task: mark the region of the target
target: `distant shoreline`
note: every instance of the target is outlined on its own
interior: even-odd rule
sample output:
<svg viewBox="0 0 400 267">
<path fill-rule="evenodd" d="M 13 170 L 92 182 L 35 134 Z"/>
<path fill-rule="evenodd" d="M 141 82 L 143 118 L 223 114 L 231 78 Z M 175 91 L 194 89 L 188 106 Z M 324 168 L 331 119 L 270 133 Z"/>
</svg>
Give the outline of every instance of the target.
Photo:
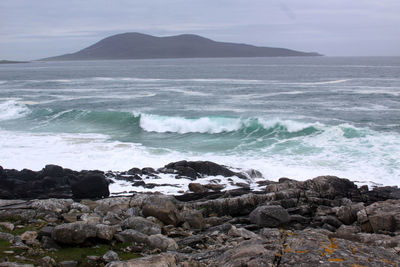
<svg viewBox="0 0 400 267">
<path fill-rule="evenodd" d="M 4 60 L 0 60 L 0 64 L 12 64 L 25 63 L 29 63 L 29 61 L 14 61 Z"/>
</svg>

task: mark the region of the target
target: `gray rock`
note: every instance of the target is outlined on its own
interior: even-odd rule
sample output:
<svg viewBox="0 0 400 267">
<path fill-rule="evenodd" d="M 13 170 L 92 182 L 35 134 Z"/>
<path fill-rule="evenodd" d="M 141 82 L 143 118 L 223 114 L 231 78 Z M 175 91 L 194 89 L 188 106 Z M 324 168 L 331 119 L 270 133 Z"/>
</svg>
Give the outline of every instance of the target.
<svg viewBox="0 0 400 267">
<path fill-rule="evenodd" d="M 142 212 L 145 217 L 152 216 L 157 218 L 164 223 L 168 225 L 169 224 L 176 226 L 181 222 L 181 219 L 178 211 L 174 203 L 167 198 L 160 196 L 150 196 L 144 204 L 142 208 Z"/>
<path fill-rule="evenodd" d="M 1 262 L 0 265 L 0 267 L 36 267 L 32 264 L 21 264 L 13 262 Z"/>
<path fill-rule="evenodd" d="M 0 228 L 4 228 L 10 231 L 13 231 L 15 227 L 14 224 L 13 224 L 9 222 L 0 222 Z"/>
<path fill-rule="evenodd" d="M 400 231 L 400 200 L 388 200 L 384 201 L 377 202 L 368 206 L 364 209 L 359 211 L 357 214 L 357 219 L 363 231 L 368 232 L 380 233 L 383 232 L 393 232 Z"/>
<path fill-rule="evenodd" d="M 156 255 L 152 255 L 140 258 L 127 261 L 117 262 L 112 262 L 106 265 L 106 267 L 150 267 L 148 266 L 155 267 L 168 267 L 177 266 L 177 260 L 175 255 L 168 253 L 163 253 Z"/>
<path fill-rule="evenodd" d="M 35 201 L 31 203 L 31 207 L 38 210 L 47 211 L 52 211 L 58 213 L 64 212 L 68 212 L 73 201 L 72 199 L 55 199 L 54 198 L 50 199 L 36 200 Z"/>
<path fill-rule="evenodd" d="M 116 234 L 115 237 L 118 241 L 125 243 L 127 242 L 146 243 L 147 239 L 148 236 L 142 233 L 132 229 L 129 229 L 125 230 Z"/>
<path fill-rule="evenodd" d="M 262 227 L 275 227 L 286 224 L 290 221 L 290 216 L 288 212 L 283 208 L 280 206 L 271 205 L 273 206 L 261 206 L 257 208 L 253 211 L 251 212 L 249 217 L 251 222 L 258 225 Z"/>
<path fill-rule="evenodd" d="M 145 218 L 135 216 L 127 219 L 123 221 L 122 228 L 125 229 L 132 229 L 147 235 L 161 234 L 161 228 L 160 226 L 145 219 Z"/>
<path fill-rule="evenodd" d="M 337 209 L 336 214 L 337 218 L 345 224 L 349 225 L 356 221 L 357 219 L 357 213 L 364 208 L 364 204 L 362 203 L 358 203 L 352 205 L 342 206 Z"/>
<path fill-rule="evenodd" d="M 79 244 L 84 242 L 87 238 L 92 237 L 97 237 L 97 230 L 96 225 L 79 222 L 72 223 L 62 224 L 55 227 L 52 233 L 52 237 L 56 242 L 68 244 Z"/>
<path fill-rule="evenodd" d="M 86 205 L 76 202 L 72 203 L 70 207 L 71 209 L 75 209 L 80 211 L 84 213 L 88 213 L 90 212 L 90 208 Z"/>
<path fill-rule="evenodd" d="M 258 235 L 246 229 L 242 228 L 237 228 L 234 226 L 233 225 L 229 231 L 228 230 L 228 235 L 234 237 L 242 237 L 245 239 L 257 238 L 258 236 Z"/>
<path fill-rule="evenodd" d="M 97 224 L 96 227 L 97 231 L 96 232 L 96 237 L 100 238 L 101 239 L 110 241 L 113 239 L 115 232 L 116 234 L 116 229 L 112 226 L 101 224 Z"/>
<path fill-rule="evenodd" d="M 45 249 L 53 249 L 58 250 L 62 248 L 50 237 L 48 236 L 43 236 L 41 239 L 41 247 Z"/>
<path fill-rule="evenodd" d="M 44 267 L 52 267 L 56 266 L 56 261 L 52 258 L 48 256 L 47 256 L 43 257 L 43 258 L 39 260 L 41 266 Z"/>
<path fill-rule="evenodd" d="M 122 212 L 126 210 L 130 207 L 130 198 L 128 197 L 117 197 L 115 198 L 107 198 L 100 200 L 96 201 L 97 205 L 97 207 L 93 210 L 97 213 L 100 214 L 105 215 L 109 212 L 112 212 L 116 214 L 120 214 Z"/>
<path fill-rule="evenodd" d="M 159 234 L 155 234 L 157 235 L 152 235 L 147 238 L 147 245 L 152 248 L 157 248 L 161 250 L 162 251 L 170 251 L 177 250 L 178 248 L 178 246 L 176 242 L 172 239 L 164 236 L 165 235 Z"/>
<path fill-rule="evenodd" d="M 15 238 L 14 235 L 7 233 L 0 232 L 0 240 L 6 240 L 10 242 L 11 243 L 13 243 Z"/>
<path fill-rule="evenodd" d="M 120 259 L 117 253 L 111 250 L 107 252 L 102 256 L 104 257 L 102 257 L 104 261 L 108 263 L 111 262 L 115 261 L 119 261 Z"/>
</svg>

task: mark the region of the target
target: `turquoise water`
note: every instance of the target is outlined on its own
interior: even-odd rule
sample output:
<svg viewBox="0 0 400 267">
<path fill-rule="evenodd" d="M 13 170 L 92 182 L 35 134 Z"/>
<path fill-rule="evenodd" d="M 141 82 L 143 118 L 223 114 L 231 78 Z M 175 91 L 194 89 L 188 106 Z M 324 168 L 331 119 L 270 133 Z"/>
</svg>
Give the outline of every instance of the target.
<svg viewBox="0 0 400 267">
<path fill-rule="evenodd" d="M 40 169 L 46 164 L 53 163 L 76 169 L 126 170 L 132 167 L 158 167 L 175 160 L 211 160 L 234 167 L 259 169 L 267 179 L 276 179 L 283 176 L 299 179 L 307 179 L 319 175 L 331 174 L 359 181 L 371 181 L 384 184 L 399 184 L 400 172 L 400 58 L 349 58 L 318 57 L 310 58 L 181 59 L 61 62 L 35 62 L 24 64 L 0 65 L 0 165 L 7 168 L 25 168 Z"/>
</svg>

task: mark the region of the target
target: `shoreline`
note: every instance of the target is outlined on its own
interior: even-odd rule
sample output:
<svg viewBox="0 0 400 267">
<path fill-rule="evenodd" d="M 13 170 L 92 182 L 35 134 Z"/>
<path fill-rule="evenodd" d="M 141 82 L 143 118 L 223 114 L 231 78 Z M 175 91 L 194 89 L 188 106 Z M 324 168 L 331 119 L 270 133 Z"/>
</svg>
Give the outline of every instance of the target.
<svg viewBox="0 0 400 267">
<path fill-rule="evenodd" d="M 400 262 L 400 222 L 397 218 L 400 211 L 400 189 L 396 187 L 377 187 L 371 190 L 366 186 L 359 187 L 349 180 L 331 176 L 322 176 L 301 182 L 282 177 L 276 182 L 264 180 L 260 185 L 263 190 L 256 191 L 243 185 L 237 189 L 225 190 L 216 184 L 212 184 L 208 187 L 197 182 L 201 175 L 237 176 L 244 180 L 257 173 L 239 173 L 212 162 L 192 162 L 183 161 L 171 163 L 157 170 L 133 168 L 118 177 L 137 183 L 141 175 L 157 175 L 168 173 L 192 178 L 191 191 L 179 196 L 167 195 L 155 192 L 141 193 L 133 192 L 128 196 L 109 196 L 107 179 L 107 174 L 97 171 L 87 171 L 77 172 L 54 165 L 48 165 L 38 173 L 27 170 L 15 171 L 0 168 L 0 259 L 0 266 L 105 266 L 109 267 L 140 266 L 292 266 L 296 263 L 302 266 L 338 266 L 338 262 L 346 266 L 398 266 Z M 35 177 L 31 193 L 25 190 L 27 195 L 32 194 L 39 184 L 46 189 L 47 198 L 4 199 L 4 185 L 10 182 L 11 173 L 25 179 Z M 70 187 L 60 184 L 75 181 Z"/>
</svg>

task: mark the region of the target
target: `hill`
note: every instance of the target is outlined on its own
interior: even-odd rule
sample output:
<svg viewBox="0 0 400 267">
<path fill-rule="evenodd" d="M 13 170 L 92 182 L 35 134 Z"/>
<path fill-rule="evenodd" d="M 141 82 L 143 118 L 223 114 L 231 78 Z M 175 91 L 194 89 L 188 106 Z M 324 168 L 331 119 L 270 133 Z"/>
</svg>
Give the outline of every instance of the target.
<svg viewBox="0 0 400 267">
<path fill-rule="evenodd" d="M 41 60 L 93 60 L 116 59 L 141 59 L 164 58 L 203 58 L 226 57 L 272 57 L 303 56 L 322 56 L 317 53 L 307 53 L 283 48 L 259 47 L 253 45 L 219 42 L 196 35 L 188 34 L 165 37 L 159 37 L 138 33 L 124 33 L 111 36 L 101 40 L 94 44 L 75 53 L 46 58 Z"/>
</svg>

